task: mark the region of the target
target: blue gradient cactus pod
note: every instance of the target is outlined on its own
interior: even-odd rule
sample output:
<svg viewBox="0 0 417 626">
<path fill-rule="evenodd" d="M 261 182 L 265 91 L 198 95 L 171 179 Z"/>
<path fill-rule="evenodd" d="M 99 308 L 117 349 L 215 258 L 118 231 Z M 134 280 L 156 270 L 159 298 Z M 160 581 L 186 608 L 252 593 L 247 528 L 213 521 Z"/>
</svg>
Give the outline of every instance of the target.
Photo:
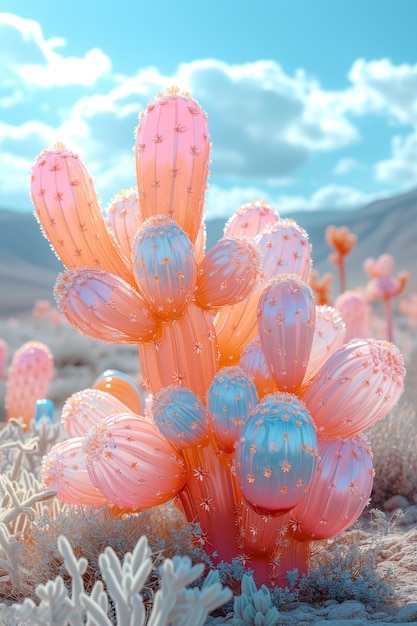
<svg viewBox="0 0 417 626">
<path fill-rule="evenodd" d="M 258 403 L 258 393 L 251 377 L 241 368 L 237 366 L 229 366 L 221 369 L 214 377 L 207 394 L 207 409 L 210 425 L 219 448 L 228 453 L 233 451 L 237 442 L 242 426 L 246 422 L 254 408 Z"/>
<path fill-rule="evenodd" d="M 194 292 L 197 273 L 197 265 L 193 246 L 187 235 L 175 221 L 162 215 L 156 215 L 145 220 L 139 228 L 133 243 L 132 254 L 134 277 L 139 290 L 153 312 L 164 319 L 175 319 L 182 315 L 186 306 L 190 302 Z"/>
<path fill-rule="evenodd" d="M 209 430 L 205 408 L 200 399 L 192 392 L 184 387 L 172 385 L 160 390 L 153 399 L 153 419 L 161 433 L 170 443 L 184 448 L 207 445 L 209 440 Z"/>
<path fill-rule="evenodd" d="M 316 466 L 318 443 L 314 423 L 303 402 L 291 393 L 279 392 L 265 397 L 254 410 L 242 429 L 236 450 L 235 462 L 237 478 L 244 498 L 256 512 L 263 514 L 284 514 L 301 501 L 313 478 Z"/>
</svg>

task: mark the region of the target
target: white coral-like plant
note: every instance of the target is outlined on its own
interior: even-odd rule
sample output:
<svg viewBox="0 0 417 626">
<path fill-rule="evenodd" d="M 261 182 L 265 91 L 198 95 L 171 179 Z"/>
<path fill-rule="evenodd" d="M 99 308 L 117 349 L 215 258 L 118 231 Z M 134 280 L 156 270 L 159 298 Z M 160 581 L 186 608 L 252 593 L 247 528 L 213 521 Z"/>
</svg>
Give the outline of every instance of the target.
<svg viewBox="0 0 417 626">
<path fill-rule="evenodd" d="M 23 603 L 10 606 L 0 603 L 0 623 L 8 625 L 24 623 L 33 626 L 78 626 L 84 623 L 88 626 L 114 626 L 108 615 L 109 608 L 108 595 L 114 601 L 117 625 L 130 626 L 144 626 L 146 619 L 146 611 L 141 592 L 152 567 L 151 551 L 146 536 L 141 537 L 132 552 L 125 555 L 122 564 L 112 548 L 108 546 L 99 557 L 100 570 L 107 589 L 106 594 L 102 580 L 96 581 L 89 596 L 85 591 L 82 577 L 89 565 L 86 558 L 77 559 L 67 538 L 62 535 L 58 539 L 58 548 L 64 559 L 65 566 L 72 580 L 72 591 L 70 595 L 61 576 L 36 587 L 36 594 L 40 600 L 38 606 L 32 599 L 26 598 Z M 160 588 L 155 595 L 152 611 L 149 617 L 148 626 L 203 626 L 209 613 L 231 599 L 232 592 L 220 584 L 217 573 L 210 572 L 201 588 L 188 588 L 203 572 L 203 564 L 193 565 L 188 557 L 176 556 L 172 559 L 166 559 L 161 566 Z"/>
</svg>

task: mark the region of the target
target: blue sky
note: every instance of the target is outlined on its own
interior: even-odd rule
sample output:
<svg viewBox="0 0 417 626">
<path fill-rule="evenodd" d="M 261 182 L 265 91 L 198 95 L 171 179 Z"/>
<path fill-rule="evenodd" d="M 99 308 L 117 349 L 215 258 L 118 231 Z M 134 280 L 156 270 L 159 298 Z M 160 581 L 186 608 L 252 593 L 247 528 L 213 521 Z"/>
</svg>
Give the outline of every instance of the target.
<svg viewBox="0 0 417 626">
<path fill-rule="evenodd" d="M 29 195 L 29 172 L 34 159 L 43 148 L 61 140 L 78 153 L 93 176 L 104 209 L 116 192 L 135 184 L 132 146 L 139 113 L 158 92 L 172 85 L 189 90 L 207 112 L 212 144 L 212 160 L 206 206 L 207 217 L 228 217 L 240 204 L 263 198 L 285 216 L 296 210 L 355 208 L 377 198 L 417 188 L 417 2 L 413 0 L 183 0 L 119 0 L 111 4 L 100 0 L 73 0 L 65 4 L 42 0 L 0 0 L 0 208 L 32 211 Z"/>
</svg>

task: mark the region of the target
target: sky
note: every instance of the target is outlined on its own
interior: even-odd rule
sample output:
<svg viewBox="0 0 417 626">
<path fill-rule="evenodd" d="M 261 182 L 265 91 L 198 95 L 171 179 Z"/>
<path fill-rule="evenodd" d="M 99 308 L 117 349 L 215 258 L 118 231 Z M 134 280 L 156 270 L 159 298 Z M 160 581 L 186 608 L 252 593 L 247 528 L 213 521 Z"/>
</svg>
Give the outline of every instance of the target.
<svg viewBox="0 0 417 626">
<path fill-rule="evenodd" d="M 118 192 L 136 184 L 133 150 L 138 115 L 155 96 L 172 85 L 191 93 L 207 114 L 212 147 L 209 186 L 206 196 L 206 218 L 227 218 L 243 203 L 263 199 L 283 215 L 290 216 L 292 211 L 357 208 L 379 198 L 398 194 L 417 188 L 417 0 L 121 0 L 111 3 L 95 0 L 73 0 L 63 4 L 50 0 L 0 0 L 0 208 L 32 212 L 29 183 L 31 166 L 42 149 L 60 141 L 76 152 L 92 174 L 103 211 Z"/>
</svg>

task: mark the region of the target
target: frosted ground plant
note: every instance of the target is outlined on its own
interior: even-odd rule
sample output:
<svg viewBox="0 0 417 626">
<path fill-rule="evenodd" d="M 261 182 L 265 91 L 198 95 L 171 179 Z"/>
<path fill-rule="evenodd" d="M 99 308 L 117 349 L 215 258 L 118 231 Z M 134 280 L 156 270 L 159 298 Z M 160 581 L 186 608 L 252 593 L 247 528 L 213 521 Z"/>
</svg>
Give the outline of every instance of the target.
<svg viewBox="0 0 417 626">
<path fill-rule="evenodd" d="M 146 537 L 142 535 L 132 553 L 126 553 L 121 564 L 112 547 L 107 547 L 100 556 L 99 562 L 107 593 L 101 580 L 97 580 L 90 594 L 85 593 L 82 577 L 88 566 L 87 559 L 75 557 L 68 539 L 63 535 L 58 538 L 58 548 L 64 559 L 66 568 L 71 577 L 71 593 L 67 588 L 61 576 L 37 586 L 36 593 L 40 601 L 38 605 L 32 599 L 26 599 L 23 603 L 10 606 L 0 605 L 0 617 L 11 623 L 22 623 L 26 620 L 33 626 L 78 626 L 82 623 L 92 626 L 114 626 L 109 617 L 109 597 L 114 602 L 116 623 L 125 626 L 168 626 L 172 624 L 188 626 L 202 626 L 209 613 L 229 600 L 232 594 L 230 590 L 222 587 L 214 573 L 207 577 L 201 589 L 187 587 L 201 575 L 204 564 L 192 565 L 189 557 L 176 557 L 164 561 L 161 566 L 160 589 L 156 592 L 151 613 L 147 618 L 145 606 L 140 593 L 152 567 L 151 553 Z"/>
<path fill-rule="evenodd" d="M 308 283 L 313 259 L 307 233 L 291 219 L 283 219 L 261 201 L 248 204 L 228 221 L 223 237 L 205 254 L 204 206 L 210 148 L 207 119 L 198 102 L 175 88 L 157 96 L 140 115 L 135 144 L 137 198 L 116 204 L 118 218 L 140 226 L 111 230 L 112 221 L 103 216 L 91 178 L 80 158 L 60 143 L 43 151 L 33 165 L 31 187 L 37 220 L 66 269 L 57 279 L 55 293 L 60 311 L 80 332 L 104 342 L 137 344 L 143 378 L 152 396 L 148 415 L 117 412 L 99 419 L 78 438 L 70 436 L 43 459 L 43 478 L 65 502 L 68 492 L 88 505 L 88 495 L 98 491 L 111 503 L 136 511 L 174 500 L 190 521 L 199 521 L 207 549 L 221 561 L 238 557 L 254 570 L 256 583 L 286 584 L 286 572 L 297 567 L 300 574 L 308 572 L 311 541 L 329 538 L 349 527 L 367 506 L 373 479 L 372 453 L 363 431 L 384 417 L 397 403 L 403 390 L 405 371 L 399 349 L 391 343 L 373 339 L 356 339 L 344 344 L 345 326 L 339 313 L 330 307 L 318 307 Z M 82 486 L 71 465 L 71 454 L 76 454 L 83 474 Z M 210 390 L 217 395 L 218 412 L 214 411 Z M 125 231 L 130 249 L 117 240 Z"/>
</svg>

